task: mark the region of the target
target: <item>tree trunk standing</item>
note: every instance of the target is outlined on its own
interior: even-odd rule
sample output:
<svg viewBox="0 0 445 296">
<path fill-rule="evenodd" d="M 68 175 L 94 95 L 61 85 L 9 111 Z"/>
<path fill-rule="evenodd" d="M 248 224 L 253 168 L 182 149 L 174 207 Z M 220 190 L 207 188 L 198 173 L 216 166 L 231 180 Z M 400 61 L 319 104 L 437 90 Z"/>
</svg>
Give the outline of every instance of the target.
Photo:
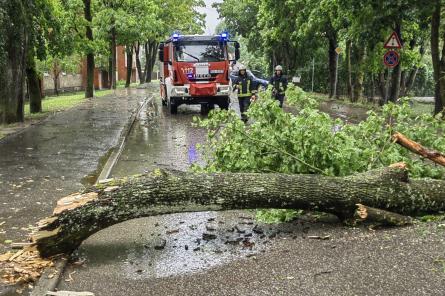
<svg viewBox="0 0 445 296">
<path fill-rule="evenodd" d="M 337 48 L 337 44 L 336 39 L 332 38 L 329 38 L 329 48 L 328 52 L 329 58 L 329 82 L 330 88 L 329 93 L 329 97 L 332 98 L 334 97 L 336 88 L 336 76 L 337 70 L 336 72 L 337 60 L 337 54 L 335 50 Z"/>
<path fill-rule="evenodd" d="M 87 54 L 87 80 L 85 92 L 85 97 L 90 98 L 94 96 L 94 72 L 95 68 L 94 53 L 92 48 L 93 36 L 93 32 L 91 26 L 92 21 L 91 4 L 91 0 L 84 0 L 84 17 L 87 22 L 86 29 L 86 36 L 88 40 L 90 47 Z"/>
<path fill-rule="evenodd" d="M 150 81 L 148 82 L 151 82 L 151 73 L 153 73 L 154 65 L 155 65 L 157 60 L 157 56 L 159 44 L 155 41 L 153 44 L 151 55 L 150 73 Z"/>
<path fill-rule="evenodd" d="M 113 50 L 111 33 L 110 31 L 109 40 L 109 49 L 108 66 L 108 88 L 111 89 L 112 87 L 112 80 L 113 62 L 112 54 Z"/>
<path fill-rule="evenodd" d="M 333 177 L 314 175 L 257 174 L 251 173 L 240 174 L 230 173 L 197 174 L 186 172 L 167 172 L 158 170 L 146 175 L 120 180 L 114 180 L 107 184 L 100 184 L 87 190 L 82 194 L 69 196 L 59 201 L 53 217 L 41 221 L 41 228 L 33 237 L 41 256 L 47 257 L 56 254 L 70 252 L 77 248 L 81 242 L 97 231 L 127 220 L 143 217 L 183 212 L 214 211 L 242 209 L 273 208 L 315 210 L 335 214 L 342 219 L 353 217 L 356 211 L 357 204 L 386 210 L 405 215 L 415 214 L 421 212 L 437 212 L 445 209 L 445 182 L 441 180 L 421 179 L 409 180 L 405 164 L 399 164 L 390 167 L 345 177 Z"/>
<path fill-rule="evenodd" d="M 145 76 L 145 82 L 149 83 L 151 82 L 151 78 L 154 65 L 156 61 L 157 49 L 157 42 L 155 41 L 149 41 L 146 45 L 146 52 L 145 50 L 146 55 Z"/>
<path fill-rule="evenodd" d="M 145 80 L 144 73 L 143 75 L 142 68 L 140 58 L 140 44 L 138 41 L 134 47 L 136 62 L 136 66 L 138 73 L 140 84 L 143 84 Z"/>
<path fill-rule="evenodd" d="M 352 91 L 353 87 L 352 82 L 352 72 L 351 57 L 351 53 L 352 41 L 350 40 L 349 39 L 346 43 L 346 58 L 347 78 L 347 94 L 351 101 L 352 102 L 354 102 L 353 92 Z"/>
<path fill-rule="evenodd" d="M 27 57 L 27 61 L 26 72 L 28 87 L 28 91 L 30 103 L 30 113 L 37 113 L 42 112 L 42 100 L 38 74 L 36 70 L 35 53 L 34 49 L 30 47 Z"/>
<path fill-rule="evenodd" d="M 379 73 L 379 88 L 381 97 L 379 101 L 379 105 L 382 106 L 387 103 L 387 88 L 386 83 L 385 74 L 383 71 Z"/>
<path fill-rule="evenodd" d="M 441 113 L 445 106 L 444 98 L 445 100 L 445 94 L 443 94 L 441 78 L 445 76 L 441 73 L 442 68 L 442 64 L 439 50 L 440 36 L 441 10 L 442 6 L 440 0 L 436 0 L 436 6 L 432 16 L 431 27 L 431 51 L 433 68 L 434 72 L 435 88 L 435 106 L 434 113 L 436 114 Z"/>
<path fill-rule="evenodd" d="M 116 45 L 117 47 L 116 40 L 116 30 L 114 26 L 114 21 L 113 19 L 112 24 L 113 26 L 111 30 L 111 47 L 112 65 L 111 82 L 111 87 L 112 89 L 116 89 L 117 85 L 116 68 L 117 70 L 117 60 Z"/>
<path fill-rule="evenodd" d="M 126 46 L 127 64 L 127 71 L 126 82 L 125 86 L 126 88 L 130 87 L 131 81 L 132 72 L 133 58 L 133 46 Z"/>
<path fill-rule="evenodd" d="M 59 95 L 59 89 L 60 79 L 61 68 L 58 63 L 57 60 L 54 60 L 53 65 L 52 71 L 54 84 L 54 91 L 57 96 Z"/>
<path fill-rule="evenodd" d="M 355 60 L 355 75 L 353 91 L 353 98 L 354 98 L 353 102 L 357 102 L 359 99 L 363 97 L 364 85 L 363 87 L 364 81 L 364 77 L 365 75 L 363 70 L 363 66 L 366 54 L 366 51 L 364 47 L 354 46 Z"/>
<path fill-rule="evenodd" d="M 373 72 L 371 75 L 371 87 L 370 94 L 368 100 L 369 103 L 374 103 L 375 93 L 375 81 L 376 83 L 375 79 L 374 74 Z"/>
<path fill-rule="evenodd" d="M 0 18 L 0 30 L 4 32 L 4 41 L 1 46 L 0 63 L 0 80 L 2 84 L 0 88 L 0 124 L 6 124 L 23 121 L 24 119 L 24 87 L 28 40 L 25 25 L 25 10 L 22 1 L 16 0 L 11 0 L 4 3 L 5 10 L 2 18 Z"/>
</svg>

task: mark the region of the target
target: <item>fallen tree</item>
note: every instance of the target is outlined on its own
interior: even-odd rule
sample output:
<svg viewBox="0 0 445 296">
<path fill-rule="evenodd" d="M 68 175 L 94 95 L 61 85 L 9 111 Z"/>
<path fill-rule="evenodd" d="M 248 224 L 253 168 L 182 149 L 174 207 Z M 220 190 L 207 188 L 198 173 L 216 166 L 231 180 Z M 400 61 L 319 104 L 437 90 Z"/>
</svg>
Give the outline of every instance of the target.
<svg viewBox="0 0 445 296">
<path fill-rule="evenodd" d="M 91 187 L 81 194 L 68 196 L 60 201 L 53 216 L 41 221 L 39 231 L 33 235 L 32 239 L 40 253 L 44 257 L 73 251 L 87 238 L 94 233 L 112 225 L 135 218 L 182 212 L 213 211 L 240 209 L 271 208 L 316 210 L 334 214 L 343 219 L 354 217 L 357 203 L 405 215 L 445 210 L 445 181 L 428 179 L 419 179 L 409 180 L 407 170 L 404 164 L 398 164 L 390 167 L 346 177 L 332 177 L 317 175 L 297 175 L 245 173 L 241 174 L 229 173 L 200 174 L 157 170 L 149 174 L 109 182 Z"/>
</svg>

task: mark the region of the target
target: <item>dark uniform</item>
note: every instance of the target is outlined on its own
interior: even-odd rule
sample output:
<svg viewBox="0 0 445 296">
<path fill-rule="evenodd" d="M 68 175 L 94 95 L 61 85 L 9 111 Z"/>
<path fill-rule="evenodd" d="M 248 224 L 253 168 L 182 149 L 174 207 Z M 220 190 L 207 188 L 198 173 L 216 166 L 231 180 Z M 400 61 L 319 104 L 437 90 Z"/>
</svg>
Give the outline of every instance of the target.
<svg viewBox="0 0 445 296">
<path fill-rule="evenodd" d="M 247 72 L 243 75 L 239 75 L 233 82 L 233 84 L 236 88 L 238 95 L 239 104 L 241 115 L 241 119 L 245 122 L 249 121 L 245 113 L 249 108 L 252 96 L 256 94 L 256 80 L 250 75 Z"/>
<path fill-rule="evenodd" d="M 279 75 L 275 74 L 270 80 L 270 85 L 272 85 L 272 95 L 274 99 L 278 100 L 281 108 L 283 107 L 283 105 L 286 89 L 287 91 L 288 82 L 287 78 L 281 74 L 282 75 Z"/>
</svg>

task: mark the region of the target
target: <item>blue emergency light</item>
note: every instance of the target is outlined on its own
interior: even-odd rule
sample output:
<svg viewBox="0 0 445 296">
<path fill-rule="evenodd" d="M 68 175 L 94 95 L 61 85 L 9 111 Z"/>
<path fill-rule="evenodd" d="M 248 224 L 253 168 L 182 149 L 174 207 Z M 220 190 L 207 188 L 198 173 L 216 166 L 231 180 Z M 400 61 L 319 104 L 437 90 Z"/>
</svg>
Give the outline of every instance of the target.
<svg viewBox="0 0 445 296">
<path fill-rule="evenodd" d="M 220 37 L 221 41 L 228 41 L 229 39 L 229 34 L 226 32 L 224 32 L 220 34 Z"/>
<path fill-rule="evenodd" d="M 174 33 L 173 33 L 172 37 L 172 41 L 175 42 L 179 41 L 180 37 L 180 34 L 176 32 Z"/>
</svg>

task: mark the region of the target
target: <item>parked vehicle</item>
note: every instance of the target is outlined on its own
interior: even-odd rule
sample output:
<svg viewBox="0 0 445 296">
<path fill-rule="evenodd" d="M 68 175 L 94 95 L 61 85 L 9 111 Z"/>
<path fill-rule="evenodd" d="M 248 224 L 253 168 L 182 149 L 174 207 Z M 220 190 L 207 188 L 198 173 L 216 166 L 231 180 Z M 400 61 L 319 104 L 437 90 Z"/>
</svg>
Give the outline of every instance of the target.
<svg viewBox="0 0 445 296">
<path fill-rule="evenodd" d="M 160 44 L 159 51 L 159 59 L 161 63 L 161 81 L 160 90 L 163 104 L 167 106 L 171 114 L 176 114 L 178 107 L 183 104 L 201 104 L 201 113 L 206 113 L 216 105 L 223 109 L 228 109 L 230 101 L 229 95 L 231 91 L 229 77 L 229 64 L 239 59 L 239 43 L 230 41 L 226 33 L 221 34 L 212 36 L 196 35 L 185 35 L 173 34 L 171 38 Z"/>
</svg>

